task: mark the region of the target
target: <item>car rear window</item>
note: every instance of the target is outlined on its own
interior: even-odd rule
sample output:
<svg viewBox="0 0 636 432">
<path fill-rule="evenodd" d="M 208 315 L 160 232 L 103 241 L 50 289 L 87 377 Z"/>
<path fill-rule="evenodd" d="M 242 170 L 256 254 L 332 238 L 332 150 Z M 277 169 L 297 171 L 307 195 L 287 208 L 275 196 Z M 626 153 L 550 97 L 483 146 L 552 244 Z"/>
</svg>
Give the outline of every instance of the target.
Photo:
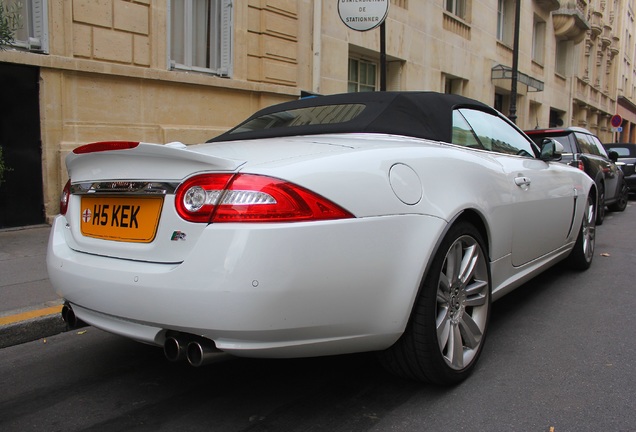
<svg viewBox="0 0 636 432">
<path fill-rule="evenodd" d="M 636 153 L 635 148 L 631 148 L 627 146 L 618 146 L 610 145 L 612 146 L 608 146 L 608 150 L 615 151 L 619 156 L 620 157 L 636 157 Z"/>
<path fill-rule="evenodd" d="M 528 132 L 529 137 L 540 147 L 542 147 L 544 138 L 550 138 L 562 144 L 564 148 L 563 153 L 566 154 L 572 154 L 574 153 L 572 144 L 569 137 L 571 134 L 564 135 L 560 135 L 545 133 L 536 133 Z"/>
<path fill-rule="evenodd" d="M 347 122 L 357 117 L 365 108 L 365 104 L 341 104 L 339 105 L 334 105 L 314 106 L 283 111 L 266 114 L 252 119 L 230 132 L 231 134 L 247 132 L 258 130 L 277 128 L 286 128 L 310 125 L 320 125 L 342 123 Z"/>
<path fill-rule="evenodd" d="M 566 136 L 557 136 L 549 137 L 560 143 L 563 145 L 564 149 L 563 153 L 570 154 L 571 154 L 575 153 L 571 142 L 568 135 L 564 135 Z"/>
</svg>

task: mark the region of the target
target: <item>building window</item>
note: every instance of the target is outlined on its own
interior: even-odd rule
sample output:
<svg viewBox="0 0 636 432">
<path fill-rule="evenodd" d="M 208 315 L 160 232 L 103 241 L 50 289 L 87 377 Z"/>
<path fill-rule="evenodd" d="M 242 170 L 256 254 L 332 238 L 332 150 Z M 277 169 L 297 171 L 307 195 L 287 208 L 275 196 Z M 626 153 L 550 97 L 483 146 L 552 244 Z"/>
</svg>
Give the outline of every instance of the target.
<svg viewBox="0 0 636 432">
<path fill-rule="evenodd" d="M 515 19 L 514 15 L 515 9 L 515 0 L 498 0 L 497 23 L 497 39 L 501 42 L 507 45 L 512 46 L 514 42 L 513 38 L 514 36 L 514 29 Z"/>
<path fill-rule="evenodd" d="M 348 92 L 367 92 L 376 91 L 377 65 L 374 63 L 358 59 L 353 59 L 349 58 L 348 85 Z"/>
<path fill-rule="evenodd" d="M 558 40 L 557 43 L 555 53 L 555 72 L 560 75 L 565 76 L 566 74 L 566 69 L 567 47 L 567 41 L 562 41 Z"/>
<path fill-rule="evenodd" d="M 529 108 L 528 122 L 528 126 L 532 126 L 532 123 L 534 123 L 534 128 L 537 129 L 539 128 L 539 119 L 541 115 L 541 111 L 542 105 L 539 103 L 534 101 L 530 101 Z"/>
<path fill-rule="evenodd" d="M 532 56 L 532 60 L 540 64 L 544 64 L 545 35 L 546 31 L 546 23 L 536 16 L 535 15 L 533 34 Z"/>
<path fill-rule="evenodd" d="M 48 52 L 47 4 L 47 0 L 26 0 L 18 1 L 0 0 L 1 3 L 11 8 L 15 8 L 20 18 L 19 27 L 15 33 L 15 39 L 13 46 L 39 52 Z"/>
<path fill-rule="evenodd" d="M 449 94 L 454 94 L 463 95 L 468 81 L 454 76 L 444 74 L 443 77 L 444 93 Z"/>
<path fill-rule="evenodd" d="M 171 67 L 178 69 L 194 70 L 213 73 L 227 77 L 231 74 L 232 56 L 232 0 L 170 0 L 170 53 Z"/>
<path fill-rule="evenodd" d="M 462 19 L 466 19 L 466 13 L 467 9 L 466 4 L 467 0 L 445 0 L 445 7 L 447 11 L 453 14 Z"/>
<path fill-rule="evenodd" d="M 502 113 L 506 112 L 505 111 L 509 105 L 509 97 L 503 94 L 499 93 L 495 93 L 494 97 L 493 106 L 495 109 Z"/>
<path fill-rule="evenodd" d="M 408 9 L 408 0 L 391 0 L 391 4 L 404 9 Z"/>
</svg>

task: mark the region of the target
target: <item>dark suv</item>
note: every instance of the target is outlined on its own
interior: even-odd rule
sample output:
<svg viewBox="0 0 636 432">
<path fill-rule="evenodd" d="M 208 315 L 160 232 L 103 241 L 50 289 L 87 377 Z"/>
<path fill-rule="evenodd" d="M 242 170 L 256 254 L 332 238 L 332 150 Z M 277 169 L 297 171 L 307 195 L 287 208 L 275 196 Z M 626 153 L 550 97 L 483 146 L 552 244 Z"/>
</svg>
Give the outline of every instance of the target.
<svg viewBox="0 0 636 432">
<path fill-rule="evenodd" d="M 563 128 L 539 129 L 524 131 L 537 145 L 542 146 L 545 138 L 550 138 L 562 144 L 564 148 L 561 162 L 578 168 L 585 171 L 596 183 L 598 192 L 598 200 L 596 225 L 602 224 L 605 214 L 605 205 L 612 211 L 624 211 L 627 205 L 629 194 L 629 189 L 624 179 L 624 173 L 615 165 L 619 155 L 614 152 L 607 153 L 598 137 L 586 129 L 577 127 Z"/>
</svg>

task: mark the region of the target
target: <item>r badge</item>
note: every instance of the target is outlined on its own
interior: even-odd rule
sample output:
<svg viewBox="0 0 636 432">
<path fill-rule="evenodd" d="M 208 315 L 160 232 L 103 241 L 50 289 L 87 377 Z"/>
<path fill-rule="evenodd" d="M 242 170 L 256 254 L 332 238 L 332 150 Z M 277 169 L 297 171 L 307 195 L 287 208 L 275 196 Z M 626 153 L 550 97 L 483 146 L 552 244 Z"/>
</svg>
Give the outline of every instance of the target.
<svg viewBox="0 0 636 432">
<path fill-rule="evenodd" d="M 186 240 L 186 233 L 179 231 L 175 231 L 172 233 L 171 240 L 172 241 Z"/>
</svg>

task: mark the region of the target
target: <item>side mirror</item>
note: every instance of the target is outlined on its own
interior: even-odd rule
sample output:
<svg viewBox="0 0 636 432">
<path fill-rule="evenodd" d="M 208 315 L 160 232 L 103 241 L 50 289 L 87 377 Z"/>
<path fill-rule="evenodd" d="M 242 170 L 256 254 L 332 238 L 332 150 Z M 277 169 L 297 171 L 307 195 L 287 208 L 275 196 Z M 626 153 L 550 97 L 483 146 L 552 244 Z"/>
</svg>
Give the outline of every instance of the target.
<svg viewBox="0 0 636 432">
<path fill-rule="evenodd" d="M 618 160 L 619 156 L 617 152 L 612 150 L 611 149 L 608 153 L 609 159 L 613 161 L 615 164 Z"/>
<path fill-rule="evenodd" d="M 564 148 L 562 144 L 550 138 L 545 138 L 542 143 L 540 159 L 546 161 L 558 161 L 562 159 L 562 155 Z"/>
</svg>

